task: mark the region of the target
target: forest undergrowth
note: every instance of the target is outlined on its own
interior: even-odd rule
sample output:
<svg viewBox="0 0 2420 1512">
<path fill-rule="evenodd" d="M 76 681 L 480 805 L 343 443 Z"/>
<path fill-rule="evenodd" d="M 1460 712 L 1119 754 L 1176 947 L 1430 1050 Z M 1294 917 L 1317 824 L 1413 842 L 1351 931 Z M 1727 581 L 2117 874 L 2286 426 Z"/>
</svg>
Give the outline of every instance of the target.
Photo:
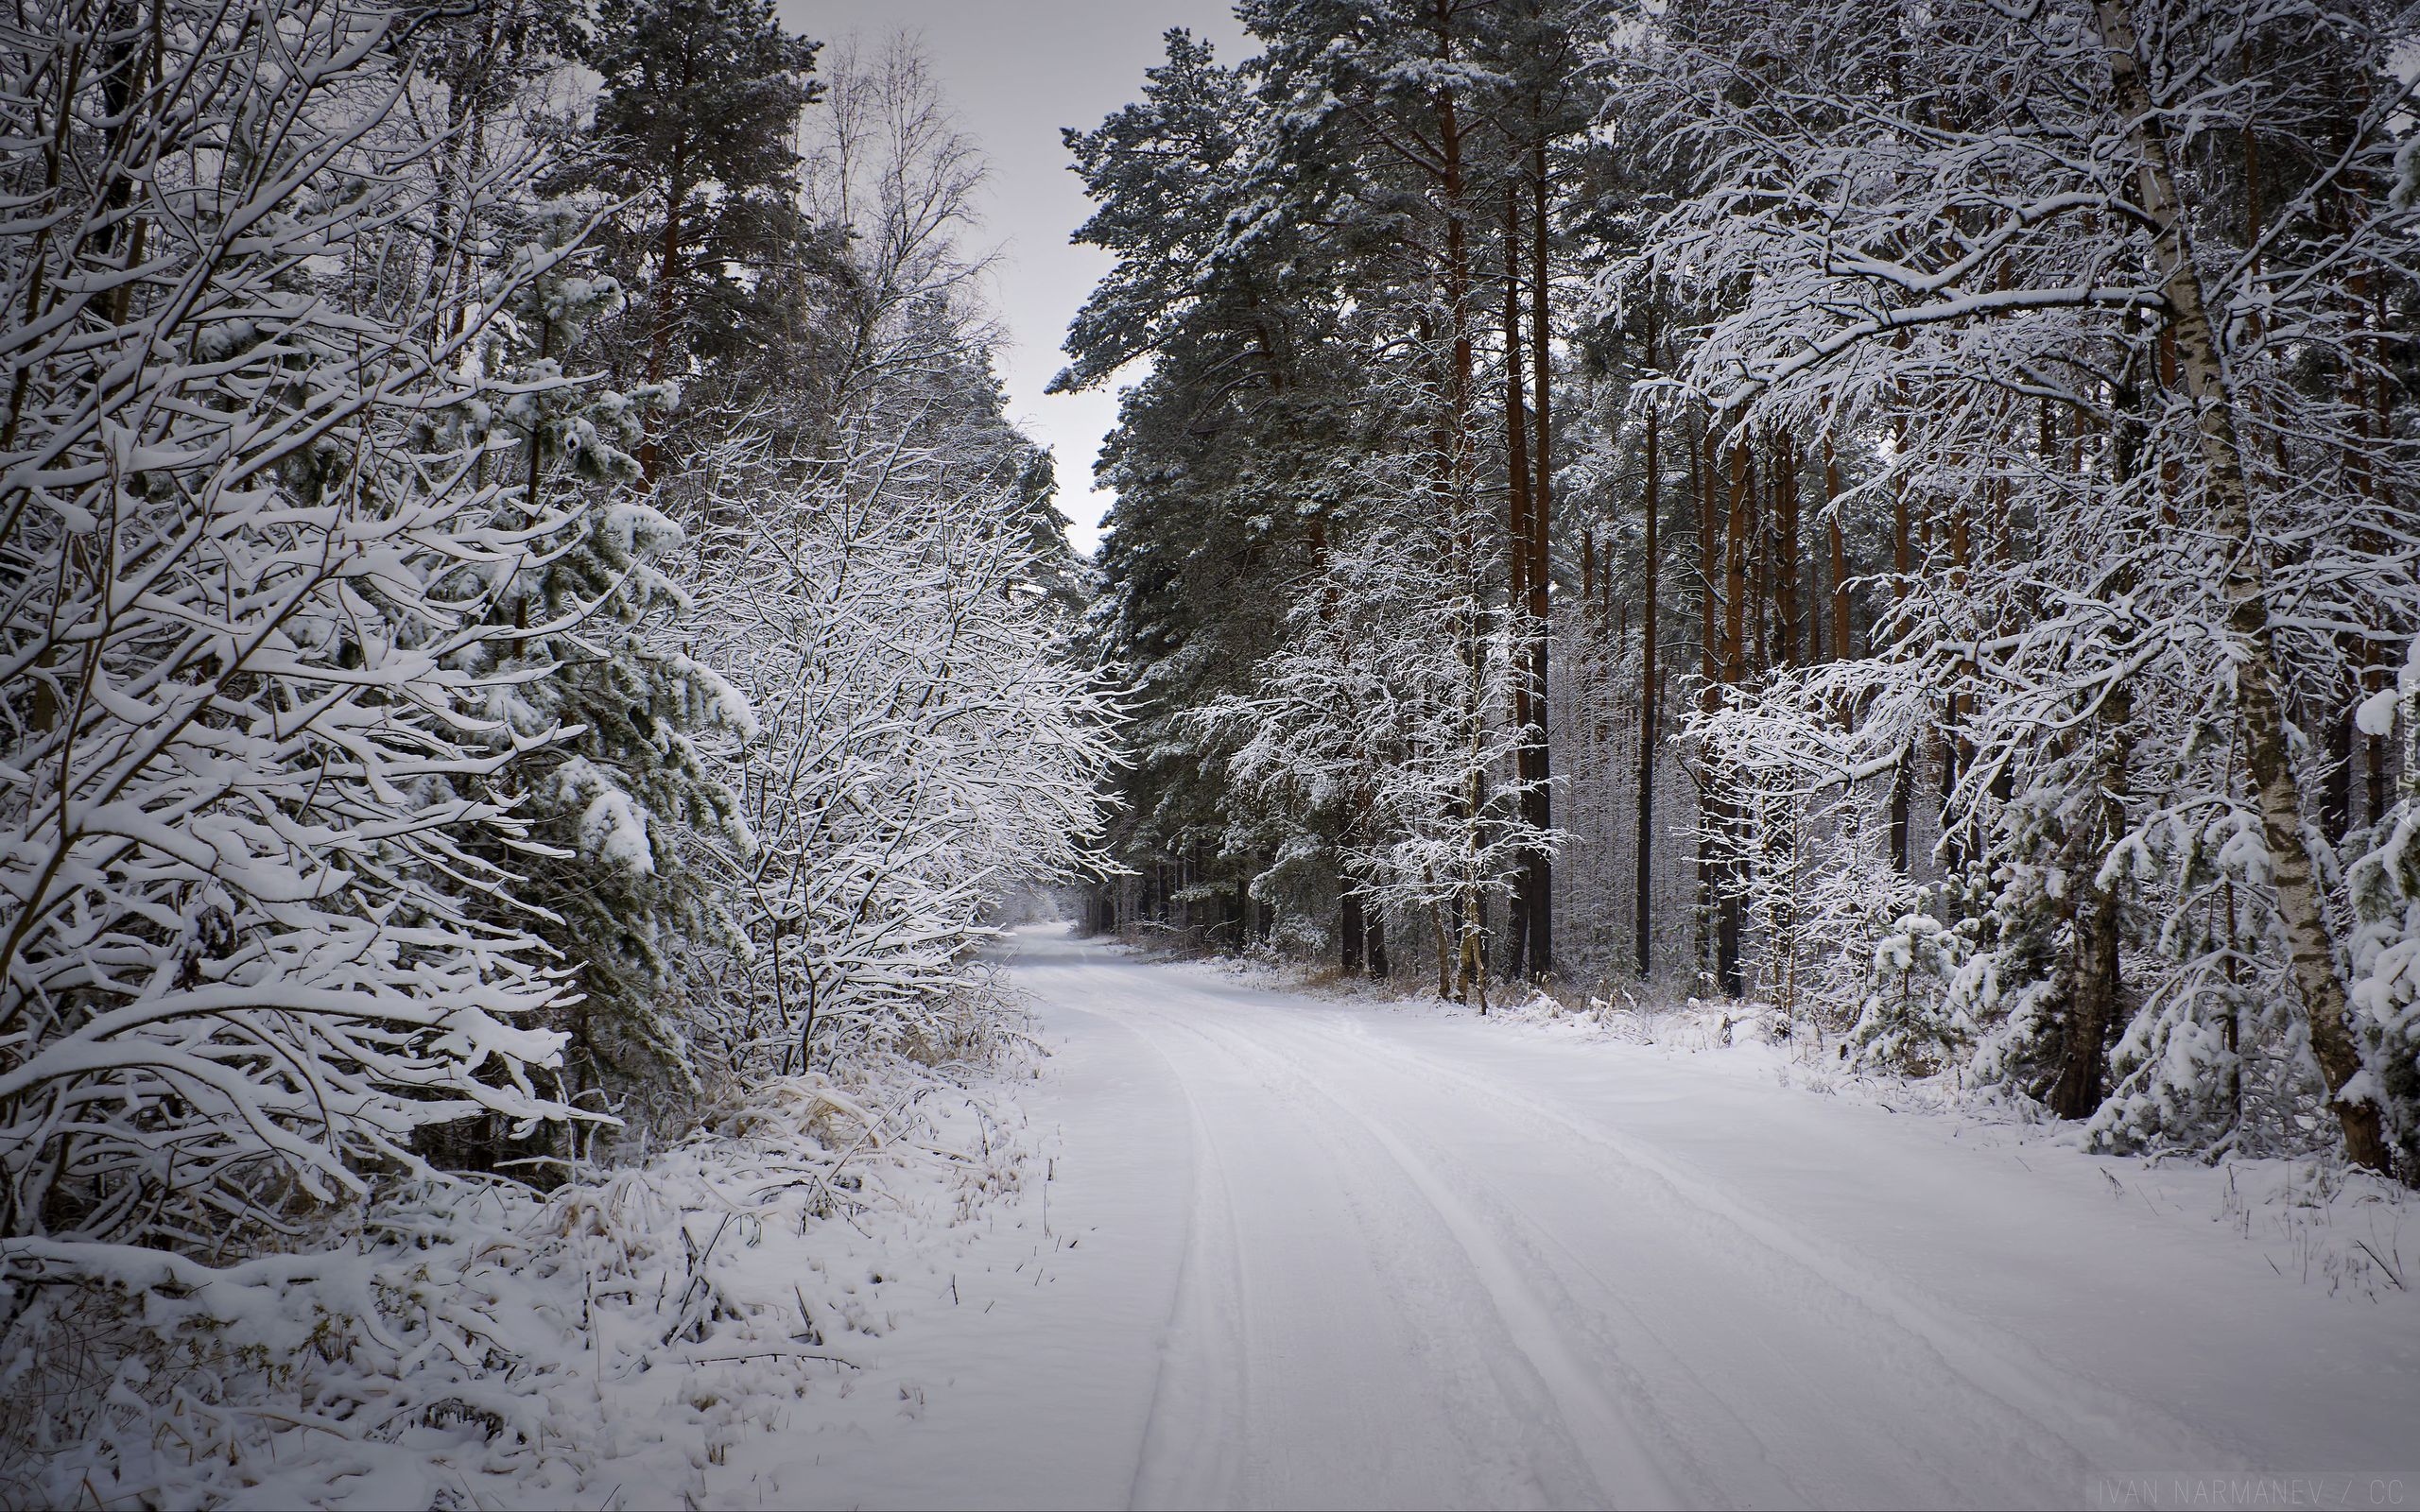
<svg viewBox="0 0 2420 1512">
<path fill-rule="evenodd" d="M 863 1347 L 898 1327 L 902 1297 L 925 1305 L 953 1286 L 952 1261 L 1028 1183 L 1033 1145 L 1013 1096 L 1035 1064 L 1011 1009 L 986 1006 L 997 1026 L 977 1057 L 930 1063 L 901 1057 L 770 1080 L 704 1110 L 684 1138 L 611 1165 L 572 1165 L 547 1192 L 510 1178 L 407 1182 L 301 1227 L 287 1244 L 239 1259 L 147 1252 L 102 1271 L 70 1251 L 37 1288 L 0 1352 L 0 1504 L 50 1506 L 193 1505 L 435 1506 L 662 1505 L 703 1499 L 706 1475 L 735 1443 L 863 1389 Z"/>
</svg>

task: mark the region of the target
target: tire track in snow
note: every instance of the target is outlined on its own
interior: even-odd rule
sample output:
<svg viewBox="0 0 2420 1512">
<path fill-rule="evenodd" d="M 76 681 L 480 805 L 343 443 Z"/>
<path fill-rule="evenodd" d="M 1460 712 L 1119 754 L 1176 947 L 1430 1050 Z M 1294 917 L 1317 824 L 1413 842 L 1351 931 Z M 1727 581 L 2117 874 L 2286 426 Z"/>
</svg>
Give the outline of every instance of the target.
<svg viewBox="0 0 2420 1512">
<path fill-rule="evenodd" d="M 1643 1459 L 1658 1488 L 1636 1493 L 1638 1504 L 1824 1504 L 1824 1492 L 1790 1473 L 1788 1448 L 1770 1443 L 1691 1363 L 1701 1338 L 1671 1336 L 1580 1250 L 1535 1221 L 1478 1165 L 1443 1147 L 1433 1137 L 1413 1136 L 1426 1154 L 1337 1095 L 1334 1082 L 1311 1076 L 1305 1062 L 1283 1061 L 1288 1074 L 1381 1141 L 1406 1171 L 1420 1167 L 1432 1202 L 1450 1205 L 1464 1217 L 1459 1232 L 1478 1235 L 1504 1263 L 1499 1268 L 1539 1303 L 1554 1353 L 1571 1363 L 1585 1389 L 1621 1427 L 1634 1463 Z M 1582 1361 L 1555 1333 L 1559 1329 L 1582 1335 L 1595 1346 L 1594 1360 Z M 1608 1375 L 1619 1383 L 1620 1404 L 1593 1384 L 1594 1372 Z M 1445 1195 L 1441 1171 L 1456 1171 L 1464 1189 L 1460 1195 Z M 1635 1425 L 1650 1422 L 1664 1453 L 1648 1450 Z M 1737 1438 L 1716 1445 L 1706 1427 L 1717 1420 Z M 1744 1474 L 1741 1441 L 1761 1474 Z M 1574 1271 L 1594 1295 L 1584 1299 L 1574 1291 Z M 1245 1041 L 1255 1053 L 1270 1054 L 1260 1041 Z M 1711 1475 L 1704 1467 L 1719 1462 L 1723 1473 Z M 1219 1007 L 1236 1005 L 1222 998 L 1211 998 Z"/>
<path fill-rule="evenodd" d="M 1881 1340 L 1897 1335 L 1901 1365 L 1921 1370 L 1948 1389 L 1980 1396 L 1960 1414 L 1982 1441 L 1993 1442 L 2001 1466 L 2044 1490 L 2038 1457 L 2047 1452 L 2066 1461 L 2065 1485 L 2053 1495 L 2071 1500 L 2091 1469 L 2162 1463 L 2234 1468 L 2239 1459 L 2162 1412 L 2090 1380 L 2059 1370 L 2020 1341 L 1985 1325 L 1955 1317 L 1870 1269 L 1757 1212 L 1702 1173 L 1625 1135 L 1551 1107 L 1513 1085 L 1386 1042 L 1357 1025 L 1349 1031 L 1270 1005 L 1280 1034 L 1324 1044 L 1348 1057 L 1383 1061 L 1436 1092 L 1524 1115 L 1534 1128 L 1582 1142 L 1650 1180 L 1639 1192 L 1668 1211 L 1693 1214 L 1708 1256 L 1737 1255 L 1741 1246 L 1713 1242 L 1735 1236 L 1768 1258 L 1761 1278 L 1770 1296 L 1804 1306 L 1830 1294 L 1841 1302 L 1824 1310 L 1848 1352 L 1875 1352 Z M 1894 1433 L 1903 1450 L 1974 1492 L 1972 1468 L 1950 1464 L 1934 1452 L 1939 1435 Z M 1535 1227 L 1514 1202 L 1495 1203 L 1497 1220 Z M 1585 1258 L 1565 1250 L 1600 1286 L 1613 1287 Z M 1885 1416 L 1878 1426 L 1899 1427 Z"/>
<path fill-rule="evenodd" d="M 1136 1503 L 1235 1505 L 1314 1499 L 1368 1473 L 1363 1503 L 1419 1482 L 1390 1455 L 1417 1459 L 1431 1502 L 1996 1504 L 2073 1501 L 2086 1470 L 2161 1463 L 2227 1466 L 2236 1458 L 2136 1400 L 2054 1368 L 2026 1346 L 1764 1214 L 1680 1160 L 1533 1095 L 1525 1085 L 1401 1044 L 1325 1005 L 1115 958 L 1035 976 L 1035 987 L 1082 1014 L 1116 1020 L 1164 1063 L 1182 1090 L 1195 1160 L 1184 1274 L 1170 1307 L 1154 1401 L 1132 1486 Z M 1320 1302 L 1338 1284 L 1375 1287 L 1390 1316 Z M 1378 1418 L 1319 1412 L 1317 1393 L 1370 1391 Z M 1288 1202 L 1323 1207 L 1328 1221 L 1287 1226 Z M 1409 1349 L 1397 1335 L 1404 1319 L 1426 1332 Z"/>
<path fill-rule="evenodd" d="M 1137 1443 L 1127 1494 L 1127 1506 L 1214 1507 L 1236 1504 L 1239 1481 L 1235 1456 L 1219 1450 L 1241 1442 L 1249 1421 L 1250 1384 L 1240 1305 L 1244 1290 L 1233 1192 L 1226 1165 L 1184 1069 L 1132 1016 L 1083 1007 L 1063 998 L 1063 1006 L 1115 1028 L 1161 1060 L 1185 1102 L 1189 1152 L 1183 1257 L 1155 1347 L 1158 1355 L 1143 1435 Z M 1132 962 L 1078 942 L 1075 947 L 1080 971 L 1120 972 L 1132 970 Z M 1028 967 L 1018 974 L 1031 982 L 1065 968 Z M 1224 1335 L 1225 1348 L 1205 1347 L 1213 1335 Z"/>
<path fill-rule="evenodd" d="M 1186 1103 L 1191 1152 L 1186 1239 L 1175 1293 L 1159 1344 L 1160 1359 L 1145 1432 L 1129 1494 L 1129 1506 L 1214 1507 L 1236 1504 L 1239 1478 L 1233 1448 L 1245 1437 L 1251 1411 L 1250 1346 L 1242 1314 L 1245 1285 L 1232 1184 L 1224 1160 L 1184 1069 L 1153 1038 L 1126 1022 L 1125 1026 L 1165 1062 Z M 1216 1336 L 1225 1348 L 1204 1347 Z"/>
<path fill-rule="evenodd" d="M 1141 1017 L 1213 1046 L 1239 1063 L 1273 1071 L 1345 1120 L 1394 1165 L 1458 1246 L 1509 1340 L 1557 1410 L 1563 1434 L 1596 1483 L 1597 1503 L 1619 1508 L 1677 1506 L 1685 1503 L 1634 1426 L 1631 1411 L 1599 1383 L 1597 1371 L 1572 1352 L 1561 1336 L 1556 1308 L 1537 1292 L 1530 1278 L 1472 1209 L 1443 1181 L 1434 1168 L 1389 1127 L 1348 1105 L 1306 1075 L 1301 1066 L 1274 1056 L 1244 1036 L 1218 1032 L 1169 1009 L 1164 1003 Z M 1173 1069 L 1179 1062 L 1162 1049 Z"/>
</svg>

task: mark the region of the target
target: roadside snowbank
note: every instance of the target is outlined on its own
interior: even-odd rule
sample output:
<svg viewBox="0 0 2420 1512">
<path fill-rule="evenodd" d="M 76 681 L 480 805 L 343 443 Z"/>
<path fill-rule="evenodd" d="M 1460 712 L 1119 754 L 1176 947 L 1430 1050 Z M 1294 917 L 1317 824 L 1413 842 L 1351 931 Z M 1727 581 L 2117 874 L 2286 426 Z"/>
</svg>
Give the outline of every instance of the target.
<svg viewBox="0 0 2420 1512">
<path fill-rule="evenodd" d="M 339 1233 L 315 1227 L 280 1252 L 216 1268 L 147 1249 L 10 1245 L 0 1315 L 12 1318 L 0 1356 L 0 1502 L 9 1504 L 434 1506 L 665 1505 L 707 1500 L 709 1476 L 748 1435 L 779 1430 L 798 1410 L 887 1385 L 868 1379 L 861 1356 L 919 1307 L 950 1306 L 952 1261 L 1025 1183 L 1031 1144 L 1000 1074 L 945 1074 L 905 1063 L 842 1084 L 820 1074 L 786 1078 L 716 1114 L 688 1139 L 639 1164 L 540 1194 L 506 1182 L 425 1184 L 390 1194 Z"/>
</svg>

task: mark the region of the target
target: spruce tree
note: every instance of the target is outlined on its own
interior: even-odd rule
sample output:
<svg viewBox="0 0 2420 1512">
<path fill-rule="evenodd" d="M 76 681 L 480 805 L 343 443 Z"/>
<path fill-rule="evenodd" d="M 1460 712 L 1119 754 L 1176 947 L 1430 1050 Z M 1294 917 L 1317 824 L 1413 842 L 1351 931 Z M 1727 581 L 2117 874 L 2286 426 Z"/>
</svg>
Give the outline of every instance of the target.
<svg viewBox="0 0 2420 1512">
<path fill-rule="evenodd" d="M 673 644 L 688 597 L 665 570 L 682 529 L 647 502 L 636 457 L 650 396 L 623 392 L 568 368 L 559 353 L 579 350 L 587 328 L 622 309 L 620 284 L 594 270 L 586 218 L 571 206 L 547 205 L 517 229 L 526 241 L 496 281 L 508 293 L 483 344 L 482 363 L 513 398 L 470 414 L 466 430 L 496 451 L 503 486 L 495 530 L 525 544 L 518 566 L 493 593 L 493 618 L 511 631 L 483 647 L 483 669 L 500 682 L 498 746 L 527 749 L 495 779 L 496 796 L 525 818 L 540 848 L 496 858 L 523 876 L 512 892 L 527 924 L 556 952 L 576 995 L 561 1009 L 577 1091 L 616 1106 L 636 1091 L 700 1087 L 684 1011 L 683 942 L 720 940 L 732 932 L 714 895 L 717 858 L 747 848 L 735 799 L 710 772 L 698 745 L 740 737 L 752 722 L 743 699 Z"/>
</svg>

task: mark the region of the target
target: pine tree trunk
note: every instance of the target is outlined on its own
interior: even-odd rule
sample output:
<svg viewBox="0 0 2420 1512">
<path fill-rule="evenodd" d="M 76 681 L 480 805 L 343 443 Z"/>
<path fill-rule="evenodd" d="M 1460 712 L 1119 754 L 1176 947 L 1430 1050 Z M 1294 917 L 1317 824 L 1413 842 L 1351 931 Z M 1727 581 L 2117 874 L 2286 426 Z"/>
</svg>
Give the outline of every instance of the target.
<svg viewBox="0 0 2420 1512">
<path fill-rule="evenodd" d="M 1447 910 L 1442 905 L 1430 904 L 1429 920 L 1435 957 L 1438 997 L 1448 1002 L 1454 999 L 1454 934 L 1448 927 Z"/>
<path fill-rule="evenodd" d="M 1732 454 L 1730 499 L 1724 551 L 1725 607 L 1723 635 L 1722 681 L 1726 688 L 1738 688 L 1746 677 L 1749 539 L 1754 485 L 1748 441 L 1742 437 L 1735 440 Z M 1728 834 L 1734 844 L 1718 868 L 1717 931 L 1717 974 L 1722 992 L 1736 998 L 1745 993 L 1741 954 L 1741 903 L 1737 889 L 1741 865 L 1735 834 Z M 1737 808 L 1727 796 L 1719 800 L 1717 819 L 1727 833 L 1737 821 Z M 1720 778 L 1709 771 L 1709 784 L 1720 783 Z"/>
<path fill-rule="evenodd" d="M 1772 525 L 1776 502 L 1757 490 L 1759 479 L 1767 489 L 1777 489 L 1780 468 L 1773 455 L 1773 443 L 1769 436 L 1765 443 L 1766 464 L 1760 476 L 1752 469 L 1752 483 L 1747 496 L 1749 512 L 1745 535 L 1748 571 L 1746 590 L 1748 638 L 1745 648 L 1748 667 L 1760 673 L 1775 664 L 1770 649 L 1769 629 L 1774 576 L 1771 568 L 1774 543 Z"/>
<path fill-rule="evenodd" d="M 1444 250 L 1443 289 L 1451 354 L 1444 406 L 1444 490 L 1463 571 L 1475 593 L 1480 579 L 1474 458 L 1475 353 L 1471 302 L 1472 272 L 1464 198 L 1463 130 L 1456 91 L 1449 82 L 1437 90 L 1436 102 Z M 1474 861 L 1487 775 L 1473 763 L 1466 775 L 1461 816 L 1466 839 L 1457 906 L 1461 987 L 1466 986 L 1483 957 L 1483 895 Z M 1488 653 L 1476 614 L 1466 614 L 1458 639 L 1470 691 L 1461 712 L 1470 747 L 1477 750 L 1488 713 L 1479 696 Z M 1455 60 L 1455 0 L 1435 0 L 1433 13 L 1438 60 L 1449 77 Z"/>
<path fill-rule="evenodd" d="M 1637 974 L 1645 979 L 1651 971 L 1652 845 L 1655 761 L 1659 733 L 1657 646 L 1660 488 L 1658 447 L 1659 412 L 1651 408 L 1645 420 L 1644 572 L 1642 613 L 1642 662 L 1637 773 L 1634 904 L 1634 946 Z M 1650 361 L 1652 356 L 1652 335 L 1650 331 Z"/>
<path fill-rule="evenodd" d="M 2325 722 L 2327 768 L 2321 794 L 2320 814 L 2322 831 L 2332 844 L 2342 844 L 2350 827 L 2356 732 L 2351 715 L 2361 696 L 2360 686 L 2360 640 L 2352 635 L 2341 633 L 2337 638 L 2341 683 L 2333 698 L 2323 693 L 2321 717 Z M 2349 690 L 2352 696 L 2338 703 L 2343 693 Z"/>
<path fill-rule="evenodd" d="M 1778 540 L 1773 565 L 1773 593 L 1778 621 L 1776 664 L 1794 663 L 1806 635 L 1800 578 L 1800 534 L 1798 460 L 1793 440 L 1786 433 L 1777 440 L 1774 531 Z"/>
<path fill-rule="evenodd" d="M 1824 444 L 1827 545 L 1830 561 L 1832 634 L 1831 657 L 1842 661 L 1851 660 L 1855 654 L 1852 643 L 1852 603 L 1846 559 L 1844 535 L 1837 507 L 1840 480 L 1837 457 L 1828 436 Z"/>
<path fill-rule="evenodd" d="M 1529 750 L 1532 788 L 1524 796 L 1524 818 L 1541 833 L 1553 826 L 1548 705 L 1552 494 L 1551 317 L 1549 292 L 1549 192 L 1547 153 L 1542 122 L 1532 142 L 1530 259 L 1532 393 L 1536 432 L 1528 578 L 1529 616 L 1533 637 L 1530 649 L 1533 716 Z M 1525 875 L 1530 895 L 1527 920 L 1529 975 L 1541 981 L 1552 972 L 1553 879 L 1551 855 L 1543 846 L 1532 849 L 1526 859 Z"/>
<path fill-rule="evenodd" d="M 1579 623 L 1579 649 L 1575 708 L 1584 747 L 1580 755 L 1580 771 L 1575 775 L 1584 781 L 1595 768 L 1592 760 L 1605 741 L 1599 683 L 1607 670 L 1601 649 L 1603 618 L 1599 610 L 1595 530 L 1584 527 L 1580 538 L 1582 585 Z"/>
<path fill-rule="evenodd" d="M 1534 596 L 1531 591 L 1533 512 L 1518 268 L 1521 222 L 1517 186 L 1505 187 L 1503 339 L 1505 351 L 1505 432 L 1508 477 L 1507 525 L 1508 605 L 1517 627 L 1512 654 L 1524 664 L 1512 680 L 1512 717 L 1520 740 L 1516 757 L 1516 775 L 1525 785 L 1522 805 L 1526 818 L 1532 808 L 1526 784 L 1536 781 L 1537 743 L 1529 733 L 1541 719 L 1540 692 L 1528 674 L 1526 642 L 1543 638 L 1541 624 L 1528 619 Z M 1506 970 L 1515 979 L 1531 968 L 1527 959 L 1532 913 L 1539 903 L 1534 854 L 1526 854 L 1513 882 L 1507 935 Z"/>
<path fill-rule="evenodd" d="M 1719 551 L 1716 497 L 1719 449 L 1713 425 L 1709 421 L 1691 452 L 1691 483 L 1698 512 L 1700 627 L 1701 630 L 1701 709 L 1709 713 L 1720 706 L 1720 659 L 1717 625 Z M 1706 923 L 1714 912 L 1717 869 L 1709 836 L 1717 820 L 1715 795 L 1710 782 L 1701 788 L 1697 849 L 1699 937 L 1696 942 L 1696 957 L 1702 968 L 1708 956 Z"/>
<path fill-rule="evenodd" d="M 685 193 L 676 168 L 671 189 L 667 194 L 661 265 L 657 285 L 657 304 L 651 332 L 647 373 L 649 385 L 661 382 L 667 361 L 672 335 L 677 284 L 681 225 L 681 205 Z M 638 455 L 644 478 L 650 486 L 657 480 L 660 464 L 658 429 L 663 422 L 651 413 Z"/>
<path fill-rule="evenodd" d="M 1720 663 L 1716 618 L 1720 597 L 1719 587 L 1720 541 L 1716 494 L 1719 469 L 1716 435 L 1709 423 L 1698 445 L 1692 446 L 1691 481 L 1698 515 L 1702 708 L 1709 712 L 1719 706 Z"/>
<path fill-rule="evenodd" d="M 2367 775 L 2371 824 L 2382 820 L 2389 804 L 2387 774 L 2388 737 L 2370 735 L 2367 739 Z M 2387 350 L 2391 318 L 2386 282 L 2382 276 L 2374 283 L 2374 359 L 2383 368 L 2391 362 Z M 2374 378 L 2368 385 L 2375 402 L 2373 431 L 2383 442 L 2393 438 L 2392 397 L 2402 387 L 2389 380 Z M 2373 640 L 2371 662 L 2377 679 L 2372 691 L 2382 690 L 2394 674 L 2386 662 L 2389 650 L 2383 642 Z M 2395 517 L 2396 502 L 2391 476 L 2377 479 L 2378 510 L 2382 518 Z M 2381 554 L 2387 546 L 2375 530 L 2365 528 L 2356 535 L 2356 547 Z"/>
<path fill-rule="evenodd" d="M 1721 680 L 1725 688 L 1738 687 L 1746 679 L 1751 523 L 1754 481 L 1748 444 L 1743 438 L 1734 442 L 1731 459 L 1729 501 L 1723 546 L 1724 610 L 1722 644 Z"/>
<path fill-rule="evenodd" d="M 1894 869 L 1904 877 L 1912 868 L 1911 806 L 1916 748 L 1912 738 L 1901 751 L 1893 774 L 1889 811 L 1889 844 Z M 1903 604 L 1911 588 L 1911 554 L 1910 507 L 1904 485 L 1893 480 L 1893 549 L 1894 607 Z M 1894 439 L 1904 443 L 1904 423 L 1894 419 Z"/>
<path fill-rule="evenodd" d="M 2305 838 L 2303 802 L 2288 745 L 2251 499 L 2219 344 L 2187 241 L 2164 130 L 2153 110 L 2127 0 L 2100 0 L 2097 7 L 2118 106 L 2129 119 L 2146 211 L 2158 231 L 2152 241 L 2185 387 L 2195 407 L 2206 474 L 2204 491 L 2216 533 L 2230 550 L 2223 579 L 2238 658 L 2235 679 L 2248 767 L 2263 825 L 2280 919 L 2288 937 L 2290 973 L 2305 1010 L 2310 1040 L 2353 1162 L 2382 1173 L 2391 1166 L 2377 1103 L 2365 1094 L 2346 1092 L 2361 1067 L 2313 860 Z"/>
<path fill-rule="evenodd" d="M 1961 730 L 1968 708 L 1964 693 L 1953 691 L 1945 702 L 1944 716 L 1936 739 L 1941 803 L 1940 849 L 1945 869 L 1953 878 L 1965 870 L 1972 858 L 1962 835 L 1952 825 L 1952 806 L 1971 753 L 1971 746 Z M 1971 550 L 1971 520 L 1962 499 L 1951 503 L 1948 532 L 1950 558 L 1948 584 L 1955 600 L 1962 603 L 1969 579 Z M 1961 681 L 1972 675 L 1972 662 L 1962 660 L 1957 667 Z M 1949 906 L 1953 914 L 1963 911 L 1954 889 L 1949 895 Z"/>
</svg>

